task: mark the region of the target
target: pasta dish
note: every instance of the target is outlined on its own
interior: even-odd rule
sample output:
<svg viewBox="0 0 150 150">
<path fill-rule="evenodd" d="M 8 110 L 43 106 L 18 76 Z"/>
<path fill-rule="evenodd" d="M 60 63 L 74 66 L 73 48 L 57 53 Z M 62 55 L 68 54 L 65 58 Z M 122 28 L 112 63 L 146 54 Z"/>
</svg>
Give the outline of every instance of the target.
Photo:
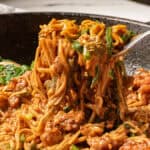
<svg viewBox="0 0 150 150">
<path fill-rule="evenodd" d="M 0 63 L 0 150 L 150 150 L 150 71 L 142 69 L 137 70 L 136 74 L 132 76 L 127 76 L 124 64 L 124 54 L 121 53 L 125 44 L 128 43 L 135 34 L 128 29 L 126 25 L 120 24 L 109 26 L 97 20 L 84 20 L 79 24 L 74 20 L 65 19 L 59 20 L 54 18 L 47 24 L 41 25 L 38 40 L 38 47 L 37 47 L 34 60 L 31 66 L 23 65 L 1 58 Z"/>
</svg>

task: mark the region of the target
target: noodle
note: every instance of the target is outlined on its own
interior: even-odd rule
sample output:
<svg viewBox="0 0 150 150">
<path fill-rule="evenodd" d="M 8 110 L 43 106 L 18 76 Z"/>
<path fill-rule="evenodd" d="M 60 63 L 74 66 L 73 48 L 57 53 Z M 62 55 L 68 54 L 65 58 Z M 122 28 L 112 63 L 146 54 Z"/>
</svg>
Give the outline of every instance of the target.
<svg viewBox="0 0 150 150">
<path fill-rule="evenodd" d="M 143 145 L 137 141 L 141 139 L 145 143 L 147 150 L 150 149 L 150 140 L 148 136 L 150 135 L 150 111 L 149 107 L 150 91 L 150 71 L 140 70 L 139 73 L 131 77 L 126 75 L 123 62 L 123 55 L 121 51 L 126 43 L 129 42 L 133 35 L 126 25 L 119 24 L 108 27 L 102 22 L 91 20 L 84 20 L 78 25 L 75 20 L 61 19 L 63 20 L 52 19 L 49 23 L 40 26 L 39 38 L 34 61 L 34 65 L 32 69 L 20 75 L 13 78 L 5 85 L 0 85 L 0 150 L 19 150 L 23 149 L 28 150 L 38 149 L 47 150 L 93 150 L 116 149 L 124 150 L 129 143 L 131 150 L 132 148 L 131 143 L 132 139 L 139 147 Z M 4 62 L 0 65 L 10 65 Z M 131 138 L 132 135 L 136 138 Z"/>
</svg>

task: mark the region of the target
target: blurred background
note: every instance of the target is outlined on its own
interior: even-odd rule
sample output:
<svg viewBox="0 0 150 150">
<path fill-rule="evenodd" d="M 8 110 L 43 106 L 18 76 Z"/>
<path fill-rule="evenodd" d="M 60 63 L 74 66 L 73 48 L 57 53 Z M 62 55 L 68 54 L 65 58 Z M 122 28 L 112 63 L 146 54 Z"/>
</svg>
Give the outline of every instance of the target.
<svg viewBox="0 0 150 150">
<path fill-rule="evenodd" d="M 100 14 L 105 15 L 114 16 L 131 19 L 140 21 L 145 22 L 149 22 L 150 20 L 150 0 L 88 0 L 40 0 L 0 0 L 0 13 L 24 12 L 35 11 L 56 11 L 75 12 L 80 12 L 87 13 Z"/>
</svg>

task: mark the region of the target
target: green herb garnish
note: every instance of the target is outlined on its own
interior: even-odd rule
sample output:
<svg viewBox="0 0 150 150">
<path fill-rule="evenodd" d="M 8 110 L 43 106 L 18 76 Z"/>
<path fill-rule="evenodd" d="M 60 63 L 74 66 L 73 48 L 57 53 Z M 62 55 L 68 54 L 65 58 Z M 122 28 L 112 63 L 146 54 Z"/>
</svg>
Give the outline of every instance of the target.
<svg viewBox="0 0 150 150">
<path fill-rule="evenodd" d="M 114 71 L 115 70 L 111 69 L 109 71 L 109 76 L 113 81 L 114 77 Z"/>
<path fill-rule="evenodd" d="M 31 69 L 35 68 L 34 67 L 34 62 L 33 60 L 30 66 Z"/>
<path fill-rule="evenodd" d="M 120 70 L 123 77 L 127 77 L 127 75 L 124 63 L 122 62 L 124 61 L 118 61 L 116 64 L 119 69 Z"/>
<path fill-rule="evenodd" d="M 71 106 L 66 106 L 63 108 L 64 112 L 68 113 L 72 108 Z"/>
<path fill-rule="evenodd" d="M 73 41 L 72 46 L 72 48 L 78 52 L 82 53 L 83 51 L 83 47 L 80 43 L 79 41 Z"/>
<path fill-rule="evenodd" d="M 95 77 L 92 79 L 91 88 L 93 88 L 98 80 L 100 73 L 99 67 L 97 65 L 95 68 Z"/>
<path fill-rule="evenodd" d="M 89 60 L 91 58 L 91 54 L 90 53 L 87 49 L 86 46 L 83 51 L 83 55 L 85 60 Z"/>
<path fill-rule="evenodd" d="M 81 35 L 84 34 L 88 34 L 89 33 L 89 29 L 85 29 L 81 31 Z"/>
<path fill-rule="evenodd" d="M 0 84 L 4 84 L 2 85 L 6 84 L 13 78 L 23 74 L 24 73 L 28 70 L 30 69 L 27 65 L 17 66 L 13 64 L 10 64 L 6 65 L 0 65 Z"/>
<path fill-rule="evenodd" d="M 127 129 L 129 129 L 134 128 L 132 126 L 127 123 L 124 123 L 124 127 Z"/>
<path fill-rule="evenodd" d="M 3 77 L 0 77 L 0 84 L 4 84 L 2 85 L 6 84 L 5 77 L 1 76 Z"/>
<path fill-rule="evenodd" d="M 100 21 L 99 20 L 95 20 L 96 23 L 100 23 Z"/>
<path fill-rule="evenodd" d="M 21 73 L 20 71 L 19 74 L 23 74 L 24 73 L 28 70 L 30 70 L 30 67 L 26 65 L 23 65 L 19 68 L 21 69 Z"/>
<path fill-rule="evenodd" d="M 26 138 L 25 139 L 25 135 L 23 134 L 21 134 L 20 137 L 20 142 L 24 143 Z"/>
<path fill-rule="evenodd" d="M 106 40 L 107 52 L 110 57 L 112 54 L 113 41 L 112 38 L 112 28 L 110 27 L 109 26 L 106 30 Z"/>
<path fill-rule="evenodd" d="M 128 136 L 131 137 L 137 136 L 136 135 L 136 134 L 132 132 L 130 132 Z"/>
<path fill-rule="evenodd" d="M 5 67 L 2 65 L 0 65 L 0 72 L 4 70 Z"/>
<path fill-rule="evenodd" d="M 0 55 L 0 62 L 4 60 L 3 59 Z"/>
<path fill-rule="evenodd" d="M 122 39 L 125 43 L 129 41 L 132 37 L 136 35 L 133 31 L 128 31 L 127 33 L 123 34 L 121 38 L 122 38 Z"/>
<path fill-rule="evenodd" d="M 71 148 L 71 150 L 80 150 L 76 145 L 72 145 Z"/>
</svg>

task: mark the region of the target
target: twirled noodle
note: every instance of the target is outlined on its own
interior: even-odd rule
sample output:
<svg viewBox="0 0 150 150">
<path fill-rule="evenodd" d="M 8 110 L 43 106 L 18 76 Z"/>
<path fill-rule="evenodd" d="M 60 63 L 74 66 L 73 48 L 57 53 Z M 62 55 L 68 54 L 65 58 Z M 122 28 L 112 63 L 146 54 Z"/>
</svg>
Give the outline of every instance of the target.
<svg viewBox="0 0 150 150">
<path fill-rule="evenodd" d="M 63 20 L 52 19 L 49 23 L 40 26 L 41 30 L 39 34 L 38 46 L 36 51 L 33 68 L 22 75 L 12 79 L 8 84 L 0 86 L 0 150 L 10 149 L 21 150 L 19 149 L 31 150 L 35 149 L 50 150 L 75 150 L 79 148 L 88 150 L 119 149 L 123 150 L 133 140 L 134 144 L 141 145 L 136 139 L 146 141 L 146 148 L 150 150 L 148 136 L 143 134 L 149 134 L 149 111 L 150 75 L 149 71 L 142 70 L 140 74 L 130 77 L 127 76 L 124 69 L 123 56 L 119 56 L 113 60 L 112 56 L 119 53 L 126 42 L 128 42 L 132 37 L 126 25 L 119 24 L 108 27 L 102 22 L 95 20 L 84 20 L 78 25 L 75 20 L 61 19 Z M 133 139 L 129 136 L 136 136 Z"/>
</svg>

